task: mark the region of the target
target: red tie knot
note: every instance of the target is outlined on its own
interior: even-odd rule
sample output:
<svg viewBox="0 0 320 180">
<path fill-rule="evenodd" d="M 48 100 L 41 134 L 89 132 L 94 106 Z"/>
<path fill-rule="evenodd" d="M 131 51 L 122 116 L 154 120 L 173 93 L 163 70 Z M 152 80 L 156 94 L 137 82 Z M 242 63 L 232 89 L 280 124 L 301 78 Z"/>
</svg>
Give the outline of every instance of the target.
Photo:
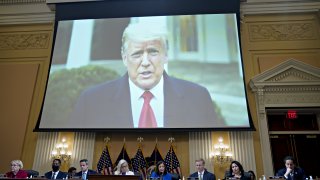
<svg viewBox="0 0 320 180">
<path fill-rule="evenodd" d="M 153 94 L 149 91 L 145 91 L 142 96 L 144 98 L 144 102 L 145 101 L 149 103 L 152 98 L 153 98 Z"/>
</svg>

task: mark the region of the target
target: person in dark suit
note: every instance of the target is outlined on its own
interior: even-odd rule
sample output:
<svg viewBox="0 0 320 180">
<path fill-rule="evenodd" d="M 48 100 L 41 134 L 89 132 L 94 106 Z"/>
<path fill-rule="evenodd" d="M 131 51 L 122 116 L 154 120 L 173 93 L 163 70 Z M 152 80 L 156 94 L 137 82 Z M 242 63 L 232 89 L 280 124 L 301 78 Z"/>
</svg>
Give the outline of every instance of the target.
<svg viewBox="0 0 320 180">
<path fill-rule="evenodd" d="M 140 27 L 135 24 L 130 24 L 124 31 L 122 39 L 122 49 L 121 51 L 123 62 L 127 69 L 127 73 L 118 79 L 95 86 L 86 90 L 80 95 L 70 120 L 69 128 L 153 128 L 157 127 L 174 128 L 196 128 L 219 127 L 223 126 L 222 122 L 215 112 L 212 100 L 207 89 L 197 84 L 187 81 L 171 77 L 165 72 L 165 65 L 168 61 L 167 53 L 168 49 L 166 33 L 160 32 L 153 29 Z"/>
<path fill-rule="evenodd" d="M 197 171 L 198 172 L 195 172 L 189 176 L 190 179 L 194 178 L 198 178 L 200 180 L 215 180 L 216 178 L 214 174 L 209 172 L 205 169 L 205 163 L 204 159 L 201 158 L 201 159 L 196 160 L 195 163 Z"/>
<path fill-rule="evenodd" d="M 302 180 L 306 179 L 306 176 L 304 170 L 300 168 L 295 166 L 295 159 L 291 156 L 286 156 L 284 159 L 285 168 L 280 169 L 276 174 L 276 176 L 283 176 L 285 179 L 290 180 Z"/>
<path fill-rule="evenodd" d="M 245 172 L 243 167 L 240 162 L 236 161 L 232 161 L 229 168 L 229 172 L 226 175 L 225 179 L 234 179 L 247 180 L 251 180 L 250 174 Z"/>
<path fill-rule="evenodd" d="M 48 179 L 65 179 L 67 176 L 68 175 L 64 172 L 62 172 L 60 171 L 61 161 L 60 159 L 54 159 L 52 163 L 52 171 L 50 171 L 45 173 L 45 177 Z"/>
<path fill-rule="evenodd" d="M 86 180 L 88 179 L 88 175 L 99 174 L 96 171 L 89 169 L 88 168 L 89 161 L 87 159 L 84 159 L 80 160 L 80 165 L 81 171 L 77 173 L 76 174 L 75 176 L 81 177 L 82 180 Z"/>
</svg>

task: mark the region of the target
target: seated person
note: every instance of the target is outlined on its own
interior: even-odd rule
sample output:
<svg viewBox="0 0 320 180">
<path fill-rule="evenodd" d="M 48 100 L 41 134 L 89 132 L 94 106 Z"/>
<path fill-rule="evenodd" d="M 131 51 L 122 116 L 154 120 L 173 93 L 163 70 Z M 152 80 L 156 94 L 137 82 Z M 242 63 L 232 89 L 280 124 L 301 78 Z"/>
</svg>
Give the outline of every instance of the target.
<svg viewBox="0 0 320 180">
<path fill-rule="evenodd" d="M 256 180 L 256 178 L 255 173 L 251 170 L 248 171 L 248 172 L 250 176 L 251 180 Z"/>
<path fill-rule="evenodd" d="M 48 179 L 65 179 L 67 176 L 67 174 L 63 172 L 60 171 L 61 161 L 60 159 L 54 159 L 52 163 L 52 171 L 47 172 L 45 173 L 45 177 Z"/>
<path fill-rule="evenodd" d="M 305 180 L 306 178 L 306 176 L 303 169 L 300 168 L 295 166 L 295 159 L 291 156 L 286 156 L 284 159 L 285 168 L 280 169 L 277 173 L 276 176 L 282 176 L 286 179 L 291 180 Z"/>
<path fill-rule="evenodd" d="M 76 172 L 76 168 L 74 167 L 70 167 L 68 170 L 68 178 L 71 178 L 75 176 Z"/>
<path fill-rule="evenodd" d="M 89 161 L 87 159 L 84 159 L 80 160 L 80 165 L 81 171 L 75 174 L 77 176 L 81 177 L 82 180 L 84 180 L 88 179 L 88 175 L 97 174 L 98 174 L 97 172 L 88 168 L 89 166 Z"/>
<path fill-rule="evenodd" d="M 155 179 L 168 180 L 172 180 L 172 178 L 171 174 L 167 172 L 165 164 L 163 161 L 158 161 L 158 163 L 156 165 L 155 171 L 151 174 L 150 179 Z"/>
<path fill-rule="evenodd" d="M 128 162 L 126 160 L 122 159 L 121 159 L 118 164 L 115 170 L 114 174 L 117 175 L 134 175 L 134 173 L 133 172 L 129 170 Z"/>
<path fill-rule="evenodd" d="M 209 172 L 205 169 L 205 163 L 204 159 L 200 158 L 201 159 L 196 160 L 195 163 L 197 171 L 198 172 L 195 172 L 188 177 L 193 178 L 197 178 L 201 180 L 214 180 L 216 179 L 215 175 Z"/>
<path fill-rule="evenodd" d="M 15 160 L 11 161 L 11 171 L 6 173 L 6 177 L 9 178 L 27 178 L 28 176 L 27 172 L 23 170 L 22 171 L 23 165 L 23 164 L 21 160 Z"/>
<path fill-rule="evenodd" d="M 233 179 L 247 180 L 251 180 L 250 176 L 245 175 L 245 173 L 242 165 L 237 161 L 232 161 L 229 168 L 229 172 L 226 176 L 225 179 L 231 179 L 235 178 Z"/>
</svg>

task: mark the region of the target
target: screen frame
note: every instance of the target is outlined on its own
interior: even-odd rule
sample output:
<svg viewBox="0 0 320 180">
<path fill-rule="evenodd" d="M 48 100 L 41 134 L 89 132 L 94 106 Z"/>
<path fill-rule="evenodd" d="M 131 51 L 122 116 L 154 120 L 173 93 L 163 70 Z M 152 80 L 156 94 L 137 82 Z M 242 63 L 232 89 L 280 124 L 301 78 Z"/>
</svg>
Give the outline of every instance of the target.
<svg viewBox="0 0 320 180">
<path fill-rule="evenodd" d="M 104 1 L 75 2 L 69 3 L 59 3 L 55 4 L 56 8 L 54 32 L 49 71 L 50 72 L 56 36 L 57 34 L 57 26 L 59 21 L 64 20 L 91 19 L 112 18 L 135 17 L 151 16 L 176 15 L 205 14 L 213 14 L 232 13 L 236 14 L 239 42 L 241 60 L 243 75 L 243 80 L 245 91 L 245 96 L 247 107 L 249 123 L 249 127 L 221 127 L 213 128 L 215 127 L 205 128 L 148 128 L 144 129 L 134 128 L 110 129 L 105 128 L 101 129 L 89 128 L 91 129 L 81 128 L 76 129 L 72 128 L 40 128 L 40 124 L 44 103 L 45 95 L 42 102 L 41 110 L 39 114 L 36 126 L 34 130 L 36 132 L 64 131 L 65 132 L 79 132 L 83 131 L 88 132 L 150 132 L 158 131 L 161 132 L 168 131 L 166 132 L 179 131 L 206 131 L 210 130 L 221 131 L 254 131 L 256 130 L 253 123 L 248 101 L 247 92 L 247 87 L 245 84 L 245 76 L 242 55 L 240 29 L 240 0 L 229 0 L 228 2 L 217 0 L 172 0 L 168 1 L 162 0 L 106 0 Z M 50 73 L 48 73 L 45 94 L 46 92 Z"/>
</svg>

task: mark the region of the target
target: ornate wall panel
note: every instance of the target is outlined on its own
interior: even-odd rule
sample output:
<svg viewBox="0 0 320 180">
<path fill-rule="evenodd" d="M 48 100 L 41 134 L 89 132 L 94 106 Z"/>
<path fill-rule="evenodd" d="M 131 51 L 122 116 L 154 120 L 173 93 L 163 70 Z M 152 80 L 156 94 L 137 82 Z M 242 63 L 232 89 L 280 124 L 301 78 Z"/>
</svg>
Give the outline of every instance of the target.
<svg viewBox="0 0 320 180">
<path fill-rule="evenodd" d="M 20 151 L 20 153 L 9 152 L 14 157 L 8 156 L 6 158 L 15 159 L 21 159 L 23 162 L 26 169 L 30 169 L 33 167 L 34 157 L 36 149 L 37 137 L 37 133 L 33 132 L 36 125 L 41 107 L 49 64 L 52 38 L 52 24 L 15 25 L 4 25 L 0 23 L 0 67 L 5 69 L 0 72 L 5 73 L 0 78 L 3 87 L 10 87 L 10 90 L 1 93 L 6 99 L 9 98 L 9 102 L 20 102 L 14 106 L 8 106 L 8 104 L 4 104 L 6 108 L 0 108 L 5 109 L 6 113 L 0 113 L 0 119 L 3 119 L 8 114 L 11 122 L 15 122 L 15 124 L 20 124 L 20 126 L 14 128 L 23 135 L 19 136 L 22 140 L 17 141 L 17 138 L 7 145 L 11 145 L 13 141 L 16 147 L 11 149 L 16 149 Z M 12 132 L 2 131 L 4 137 L 9 137 Z M 6 164 L 2 164 L 0 167 L 7 170 Z M 6 127 L 6 129 L 14 129 L 12 128 Z M 7 101 L 0 101 L 3 103 Z M 14 117 L 18 115 L 21 117 Z M 7 162 L 11 160 L 4 160 Z M 23 107 L 18 107 L 23 105 Z"/>
<path fill-rule="evenodd" d="M 301 62 L 301 61 L 290 59 L 267 71 L 253 78 L 250 82 L 250 86 L 256 97 L 258 118 L 260 134 L 261 149 L 264 174 L 269 176 L 274 174 L 270 147 L 268 127 L 265 108 L 270 107 L 319 107 L 320 103 L 320 69 Z"/>
<path fill-rule="evenodd" d="M 245 30 L 247 35 L 246 40 L 249 42 L 248 47 L 251 50 L 282 50 L 305 49 L 309 49 L 320 48 L 319 40 L 320 36 L 318 29 L 319 29 L 319 18 L 316 14 L 308 13 L 301 13 L 299 14 L 276 15 L 260 16 L 245 16 L 244 21 L 246 24 Z"/>
</svg>

